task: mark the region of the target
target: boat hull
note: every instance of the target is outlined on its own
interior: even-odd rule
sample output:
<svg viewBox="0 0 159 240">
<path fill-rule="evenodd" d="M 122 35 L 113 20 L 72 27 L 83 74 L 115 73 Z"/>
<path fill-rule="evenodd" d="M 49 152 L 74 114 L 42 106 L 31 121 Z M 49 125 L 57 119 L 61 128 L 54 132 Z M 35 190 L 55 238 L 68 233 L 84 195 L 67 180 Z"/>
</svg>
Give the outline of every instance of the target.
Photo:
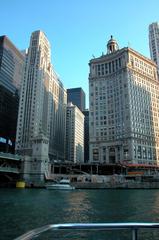
<svg viewBox="0 0 159 240">
<path fill-rule="evenodd" d="M 46 189 L 51 190 L 73 190 L 76 188 L 74 186 L 68 185 L 57 184 L 53 184 L 51 185 L 46 185 Z"/>
</svg>

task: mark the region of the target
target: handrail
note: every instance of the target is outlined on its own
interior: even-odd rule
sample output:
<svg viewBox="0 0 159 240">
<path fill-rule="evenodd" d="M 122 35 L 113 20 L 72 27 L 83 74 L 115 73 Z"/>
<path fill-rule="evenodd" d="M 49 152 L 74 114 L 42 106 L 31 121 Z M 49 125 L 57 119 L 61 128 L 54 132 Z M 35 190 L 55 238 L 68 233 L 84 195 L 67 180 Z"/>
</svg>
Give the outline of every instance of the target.
<svg viewBox="0 0 159 240">
<path fill-rule="evenodd" d="M 21 161 L 21 156 L 16 154 L 6 153 L 0 152 L 0 157 L 2 157 L 6 159 L 10 159 L 19 161 L 20 159 Z"/>
<path fill-rule="evenodd" d="M 158 228 L 159 230 L 159 223 L 69 223 L 67 224 L 54 224 L 46 225 L 42 227 L 34 229 L 26 233 L 15 239 L 16 240 L 30 240 L 44 232 L 48 231 L 49 230 L 107 230 L 114 230 L 127 229 L 131 230 L 132 236 L 132 240 L 137 240 L 137 234 L 139 229 L 156 228 Z"/>
</svg>

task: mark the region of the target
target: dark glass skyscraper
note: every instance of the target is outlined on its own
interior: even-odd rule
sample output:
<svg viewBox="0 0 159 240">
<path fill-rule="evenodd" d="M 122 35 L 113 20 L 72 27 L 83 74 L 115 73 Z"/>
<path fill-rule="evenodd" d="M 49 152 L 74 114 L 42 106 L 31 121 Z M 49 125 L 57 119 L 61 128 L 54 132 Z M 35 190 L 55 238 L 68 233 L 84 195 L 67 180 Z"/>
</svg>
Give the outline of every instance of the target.
<svg viewBox="0 0 159 240">
<path fill-rule="evenodd" d="M 0 151 L 7 152 L 14 152 L 15 143 L 16 129 L 17 120 L 18 112 L 19 92 L 21 81 L 22 72 L 24 57 L 21 53 L 6 36 L 1 36 L 0 39 Z"/>
<path fill-rule="evenodd" d="M 67 89 L 67 100 L 68 104 L 70 102 L 74 103 L 72 104 L 75 105 L 82 111 L 86 110 L 85 109 L 85 93 L 82 88 L 70 88 L 72 89 Z"/>
</svg>

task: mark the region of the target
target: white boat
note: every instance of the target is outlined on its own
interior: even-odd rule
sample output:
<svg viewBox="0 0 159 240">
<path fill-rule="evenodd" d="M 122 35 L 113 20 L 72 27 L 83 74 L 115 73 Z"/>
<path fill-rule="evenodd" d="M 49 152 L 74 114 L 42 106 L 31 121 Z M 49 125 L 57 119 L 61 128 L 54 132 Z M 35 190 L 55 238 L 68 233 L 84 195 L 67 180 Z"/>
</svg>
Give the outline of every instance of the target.
<svg viewBox="0 0 159 240">
<path fill-rule="evenodd" d="M 74 190 L 75 188 L 75 187 L 70 185 L 70 180 L 68 179 L 63 179 L 58 183 L 51 183 L 46 185 L 46 189 L 51 190 Z"/>
</svg>

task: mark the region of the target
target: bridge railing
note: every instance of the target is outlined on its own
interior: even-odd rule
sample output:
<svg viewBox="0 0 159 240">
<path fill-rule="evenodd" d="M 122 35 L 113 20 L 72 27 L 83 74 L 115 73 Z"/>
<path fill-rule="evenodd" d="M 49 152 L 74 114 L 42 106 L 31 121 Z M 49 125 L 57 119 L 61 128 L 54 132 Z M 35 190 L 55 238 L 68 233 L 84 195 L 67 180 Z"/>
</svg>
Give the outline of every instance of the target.
<svg viewBox="0 0 159 240">
<path fill-rule="evenodd" d="M 37 237 L 41 234 L 49 230 L 78 230 L 76 231 L 84 230 L 82 231 L 91 230 L 106 230 L 104 231 L 111 230 L 111 231 L 118 230 L 130 230 L 131 234 L 131 240 L 138 240 L 138 231 L 141 229 L 156 229 L 156 227 L 159 231 L 159 223 L 84 223 L 80 224 L 76 223 L 70 224 L 53 224 L 44 226 L 40 228 L 34 229 L 15 239 L 16 240 L 29 240 L 33 239 Z"/>
<path fill-rule="evenodd" d="M 4 166 L 0 166 L 0 172 L 14 173 L 19 174 L 20 172 L 20 170 L 16 167 Z"/>
<path fill-rule="evenodd" d="M 16 160 L 20 160 L 21 158 L 21 156 L 15 154 L 7 153 L 0 152 L 0 157 L 2 158 Z"/>
</svg>

